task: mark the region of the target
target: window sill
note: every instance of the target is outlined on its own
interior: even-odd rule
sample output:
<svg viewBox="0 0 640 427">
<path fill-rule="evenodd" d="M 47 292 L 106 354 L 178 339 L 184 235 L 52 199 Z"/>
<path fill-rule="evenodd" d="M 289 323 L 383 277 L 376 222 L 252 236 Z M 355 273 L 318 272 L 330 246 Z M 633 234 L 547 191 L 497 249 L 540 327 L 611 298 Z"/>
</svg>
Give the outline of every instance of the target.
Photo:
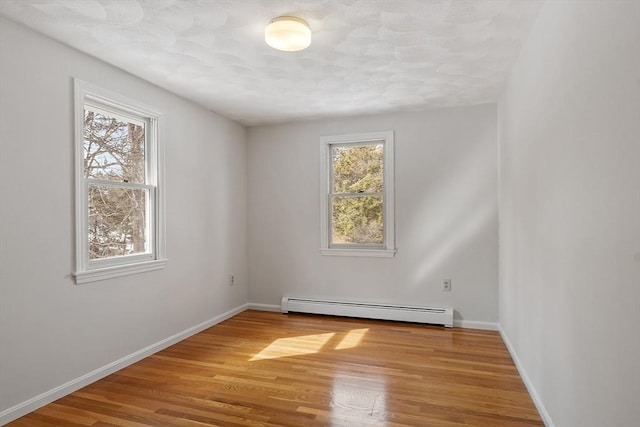
<svg viewBox="0 0 640 427">
<path fill-rule="evenodd" d="M 113 266 L 95 269 L 74 273 L 76 284 L 80 284 L 103 280 L 151 271 L 164 268 L 167 262 L 166 258 L 161 260 L 155 260 L 124 265 Z"/>
<path fill-rule="evenodd" d="M 323 248 L 320 253 L 325 256 L 335 256 L 358 257 L 392 258 L 393 258 L 397 250 L 391 249 L 392 250 L 382 249 L 351 249 Z"/>
</svg>

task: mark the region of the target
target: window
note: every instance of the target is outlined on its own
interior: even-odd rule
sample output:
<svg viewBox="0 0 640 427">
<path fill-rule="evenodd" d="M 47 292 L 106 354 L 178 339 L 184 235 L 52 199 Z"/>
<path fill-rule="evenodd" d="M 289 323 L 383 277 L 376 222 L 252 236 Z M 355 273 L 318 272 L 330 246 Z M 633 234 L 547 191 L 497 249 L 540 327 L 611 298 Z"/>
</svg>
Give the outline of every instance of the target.
<svg viewBox="0 0 640 427">
<path fill-rule="evenodd" d="M 164 267 L 164 199 L 162 191 L 162 153 L 158 138 L 158 122 L 160 113 L 137 102 L 79 80 L 75 81 L 76 254 L 76 284 L 158 269 Z"/>
<path fill-rule="evenodd" d="M 393 161 L 393 131 L 362 134 L 321 137 L 321 152 L 323 164 L 321 175 L 321 251 L 322 255 L 353 256 L 392 257 L 395 252 L 394 227 Z"/>
</svg>

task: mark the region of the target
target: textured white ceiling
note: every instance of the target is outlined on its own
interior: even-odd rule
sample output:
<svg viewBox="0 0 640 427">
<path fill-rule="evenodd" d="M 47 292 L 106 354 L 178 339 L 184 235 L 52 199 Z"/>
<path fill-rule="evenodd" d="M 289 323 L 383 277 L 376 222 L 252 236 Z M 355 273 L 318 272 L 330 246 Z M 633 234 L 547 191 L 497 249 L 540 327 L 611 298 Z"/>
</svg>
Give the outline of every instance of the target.
<svg viewBox="0 0 640 427">
<path fill-rule="evenodd" d="M 542 0 L 159 0 L 0 0 L 0 13 L 87 53 L 247 125 L 313 118 L 495 102 Z M 313 32 L 312 47 L 300 52 L 279 52 L 267 46 L 263 39 L 265 24 L 278 15 L 296 15 L 308 21 Z"/>
</svg>

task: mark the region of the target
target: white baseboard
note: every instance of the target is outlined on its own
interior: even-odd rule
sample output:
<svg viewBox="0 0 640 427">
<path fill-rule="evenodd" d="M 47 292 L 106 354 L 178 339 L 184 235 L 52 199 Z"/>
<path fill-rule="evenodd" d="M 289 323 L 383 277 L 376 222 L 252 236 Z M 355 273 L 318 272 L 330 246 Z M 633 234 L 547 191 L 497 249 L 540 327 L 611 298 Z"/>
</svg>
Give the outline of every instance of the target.
<svg viewBox="0 0 640 427">
<path fill-rule="evenodd" d="M 497 323 L 493 322 L 462 320 L 454 319 L 454 327 L 458 327 L 472 329 L 476 329 L 497 331 L 498 327 Z"/>
<path fill-rule="evenodd" d="M 6 424 L 37 409 L 121 369 L 170 346 L 229 318 L 247 309 L 249 304 L 242 305 L 185 330 L 106 365 L 32 398 L 0 412 L 0 425 Z"/>
<path fill-rule="evenodd" d="M 546 427 L 555 427 L 555 426 L 551 418 L 535 388 L 529 378 L 515 351 L 504 331 L 498 322 L 498 330 L 508 350 L 519 373 L 542 419 L 542 420 Z"/>
<path fill-rule="evenodd" d="M 270 304 L 252 303 L 248 303 L 248 309 L 263 311 L 280 312 L 281 312 L 281 306 L 279 305 Z"/>
<path fill-rule="evenodd" d="M 494 331 L 498 330 L 498 325 L 494 322 L 473 321 L 465 320 L 460 320 L 454 319 L 454 326 L 458 327 L 474 329 L 493 330 Z M 247 308 L 250 309 L 264 311 L 281 312 L 281 306 L 273 304 L 249 303 Z"/>
</svg>

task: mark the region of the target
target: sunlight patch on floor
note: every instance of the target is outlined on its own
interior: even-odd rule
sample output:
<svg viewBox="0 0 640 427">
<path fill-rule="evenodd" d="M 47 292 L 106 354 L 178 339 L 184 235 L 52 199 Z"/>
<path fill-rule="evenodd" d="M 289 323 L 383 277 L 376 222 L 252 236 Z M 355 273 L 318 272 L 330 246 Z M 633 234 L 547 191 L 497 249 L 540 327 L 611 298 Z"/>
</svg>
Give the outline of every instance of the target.
<svg viewBox="0 0 640 427">
<path fill-rule="evenodd" d="M 341 337 L 335 333 L 326 333 L 322 334 L 318 334 L 276 339 L 261 351 L 253 356 L 249 361 L 255 361 L 269 359 L 274 359 L 284 357 L 307 355 L 317 353 L 324 348 L 329 341 L 337 335 L 336 339 Z M 364 337 L 370 329 L 364 328 L 362 329 L 354 329 L 344 334 L 341 338 L 340 342 L 335 346 L 334 350 L 342 350 L 354 348 L 360 345 Z"/>
<path fill-rule="evenodd" d="M 324 334 L 319 334 L 277 339 L 267 346 L 259 353 L 253 356 L 250 361 L 279 358 L 281 357 L 296 356 L 317 353 L 336 333 L 326 333 Z"/>
<path fill-rule="evenodd" d="M 362 329 L 355 329 L 348 332 L 341 341 L 335 348 L 337 350 L 348 349 L 356 347 L 359 345 L 363 338 L 369 330 L 367 327 Z"/>
</svg>

